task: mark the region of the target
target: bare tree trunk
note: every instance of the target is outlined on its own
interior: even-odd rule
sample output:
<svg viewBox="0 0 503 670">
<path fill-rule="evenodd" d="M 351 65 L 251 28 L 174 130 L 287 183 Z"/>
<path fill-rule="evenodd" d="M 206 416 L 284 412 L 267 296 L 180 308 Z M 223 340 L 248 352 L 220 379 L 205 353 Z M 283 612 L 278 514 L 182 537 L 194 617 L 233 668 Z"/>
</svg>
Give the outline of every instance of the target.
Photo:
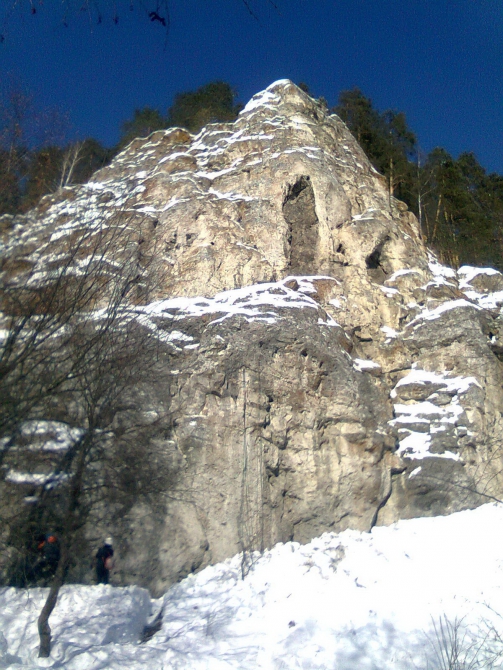
<svg viewBox="0 0 503 670">
<path fill-rule="evenodd" d="M 74 170 L 77 165 L 81 160 L 81 154 L 83 146 L 83 143 L 76 143 L 75 145 L 67 149 L 64 155 L 63 163 L 61 169 L 61 173 L 59 181 L 58 188 L 62 188 L 71 184 Z"/>
<path fill-rule="evenodd" d="M 49 623 L 49 619 L 57 603 L 60 589 L 64 583 L 69 564 L 69 556 L 68 547 L 65 541 L 60 560 L 46 600 L 38 619 L 38 628 L 40 643 L 38 656 L 44 658 L 50 657 L 51 649 L 51 629 Z"/>
<path fill-rule="evenodd" d="M 450 264 L 454 267 L 459 268 L 459 252 L 457 244 L 457 240 L 455 232 L 455 222 L 452 213 L 449 216 L 451 224 L 451 234 L 453 249 L 451 256 L 451 262 Z"/>
<path fill-rule="evenodd" d="M 416 175 L 418 194 L 417 200 L 418 210 L 418 216 L 420 231 L 423 236 L 423 226 L 422 195 L 421 172 L 421 161 L 419 149 L 418 148 L 417 155 Z"/>
<path fill-rule="evenodd" d="M 391 207 L 391 200 L 394 193 L 394 167 L 393 160 L 394 159 L 390 158 L 389 167 L 390 172 L 389 173 L 389 204 Z"/>
<path fill-rule="evenodd" d="M 435 218 L 433 231 L 431 240 L 435 240 L 436 238 L 439 222 L 442 203 L 442 192 L 439 197 Z"/>
<path fill-rule="evenodd" d="M 425 243 L 429 243 L 431 241 L 430 232 L 430 226 L 428 214 L 427 210 L 426 209 L 424 213 L 425 229 L 425 233 L 426 231 L 425 238 Z"/>
<path fill-rule="evenodd" d="M 75 511 L 78 506 L 82 490 L 82 482 L 89 443 L 89 435 L 77 443 L 79 449 L 77 453 L 77 464 L 76 471 L 72 479 L 69 499 L 61 545 L 61 557 L 45 603 L 38 620 L 38 628 L 40 643 L 38 656 L 46 658 L 50 656 L 51 646 L 51 629 L 48 621 L 57 603 L 60 588 L 64 584 L 70 563 L 70 547 L 72 543 L 75 526 Z"/>
</svg>

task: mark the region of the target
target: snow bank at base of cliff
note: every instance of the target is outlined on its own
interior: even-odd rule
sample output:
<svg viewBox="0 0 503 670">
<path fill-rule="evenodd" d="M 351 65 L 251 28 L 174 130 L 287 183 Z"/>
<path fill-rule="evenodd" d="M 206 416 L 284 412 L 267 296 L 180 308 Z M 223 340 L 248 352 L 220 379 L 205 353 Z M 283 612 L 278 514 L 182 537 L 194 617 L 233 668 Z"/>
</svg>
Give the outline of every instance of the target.
<svg viewBox="0 0 503 670">
<path fill-rule="evenodd" d="M 304 546 L 294 543 L 281 544 L 247 561 L 248 573 L 243 580 L 241 555 L 192 575 L 169 590 L 162 599 L 151 601 L 145 589 L 133 588 L 66 586 L 51 620 L 54 644 L 52 659 L 37 659 L 36 620 L 45 590 L 0 589 L 0 667 L 46 668 L 61 667 L 71 670 L 125 669 L 173 670 L 278 669 L 398 670 L 439 667 L 435 650 L 444 631 L 455 625 L 466 655 L 480 655 L 481 667 L 487 667 L 501 654 L 493 668 L 503 667 L 503 647 L 491 629 L 503 636 L 503 505 L 492 504 L 446 517 L 414 519 L 375 529 L 369 534 L 349 530 L 337 535 L 327 533 Z M 163 609 L 163 626 L 148 642 L 138 643 L 144 624 Z M 475 643 L 484 639 L 481 651 Z"/>
</svg>

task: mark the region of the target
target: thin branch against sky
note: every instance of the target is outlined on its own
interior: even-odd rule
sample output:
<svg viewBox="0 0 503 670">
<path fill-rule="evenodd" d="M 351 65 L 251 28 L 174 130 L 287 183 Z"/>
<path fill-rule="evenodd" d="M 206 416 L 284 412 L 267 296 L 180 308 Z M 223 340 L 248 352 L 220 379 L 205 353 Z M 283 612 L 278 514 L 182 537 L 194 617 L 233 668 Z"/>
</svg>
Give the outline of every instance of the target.
<svg viewBox="0 0 503 670">
<path fill-rule="evenodd" d="M 117 142 L 121 124 L 133 114 L 135 108 L 153 107 L 165 114 L 176 93 L 193 90 L 213 80 L 225 80 L 238 90 L 242 103 L 276 79 L 287 78 L 307 84 L 315 96 L 325 96 L 330 106 L 336 104 L 339 91 L 359 87 L 379 110 L 392 109 L 403 111 L 426 151 L 440 145 L 454 155 L 472 150 L 487 170 L 503 172 L 503 19 L 496 16 L 493 0 L 425 3 L 421 0 L 381 2 L 377 0 L 290 0 L 126 0 L 84 0 L 84 12 L 78 12 L 81 2 L 65 0 L 65 4 L 33 1 L 36 14 L 32 16 L 30 0 L 4 0 L 0 7 L 9 18 L 6 40 L 2 45 L 1 74 L 16 72 L 45 107 L 56 106 L 70 113 L 78 138 L 94 137 L 109 147 Z M 63 28 L 64 6 L 74 11 Z"/>
</svg>

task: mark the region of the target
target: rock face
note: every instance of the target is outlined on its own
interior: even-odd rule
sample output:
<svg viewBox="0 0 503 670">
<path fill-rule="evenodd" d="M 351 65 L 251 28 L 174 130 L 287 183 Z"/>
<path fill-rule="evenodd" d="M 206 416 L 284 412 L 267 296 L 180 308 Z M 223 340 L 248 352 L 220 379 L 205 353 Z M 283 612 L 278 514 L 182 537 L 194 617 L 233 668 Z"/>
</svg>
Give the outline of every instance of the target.
<svg viewBox="0 0 503 670">
<path fill-rule="evenodd" d="M 80 244 L 79 259 L 92 252 L 94 238 L 115 227 L 129 229 L 127 245 L 111 249 L 99 262 L 112 266 L 128 246 L 137 248 L 139 261 L 149 257 L 149 284 L 156 302 L 146 303 L 139 289 L 135 309 L 139 323 L 160 339 L 164 384 L 130 389 L 130 405 L 116 425 L 156 416 L 165 456 L 180 462 L 176 494 L 169 492 L 166 516 L 138 504 L 117 528 L 122 577 L 158 590 L 188 572 L 242 551 L 256 550 L 290 538 L 304 543 L 325 530 L 362 529 L 416 516 L 442 514 L 479 504 L 502 491 L 501 439 L 503 402 L 500 334 L 503 276 L 494 270 L 445 268 L 424 246 L 415 216 L 392 196 L 342 121 L 285 79 L 253 97 L 234 124 L 211 124 L 195 137 L 180 129 L 154 132 L 149 138 L 136 140 L 88 183 L 44 198 L 37 209 L 12 221 L 4 219 L 3 279 L 16 282 L 45 281 L 56 266 L 71 257 L 75 244 Z"/>
</svg>

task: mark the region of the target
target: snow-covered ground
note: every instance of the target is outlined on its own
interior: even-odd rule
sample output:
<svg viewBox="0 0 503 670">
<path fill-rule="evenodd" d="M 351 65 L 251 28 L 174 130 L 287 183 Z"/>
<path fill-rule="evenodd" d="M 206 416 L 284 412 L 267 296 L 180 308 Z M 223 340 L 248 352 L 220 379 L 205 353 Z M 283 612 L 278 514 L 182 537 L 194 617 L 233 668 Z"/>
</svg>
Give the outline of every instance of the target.
<svg viewBox="0 0 503 670">
<path fill-rule="evenodd" d="M 495 638 L 503 632 L 503 505 L 492 504 L 446 517 L 416 519 L 374 529 L 370 534 L 350 530 L 340 534 L 326 534 L 304 546 L 289 542 L 255 557 L 252 568 L 243 580 L 239 556 L 189 577 L 152 602 L 144 589 L 131 588 L 67 586 L 51 619 L 54 641 L 52 659 L 37 659 L 36 620 L 45 590 L 0 589 L 0 667 L 136 670 L 314 669 L 361 670 L 441 669 L 437 656 L 442 635 L 456 628 L 458 641 L 469 662 L 478 653 L 480 664 L 454 666 L 458 669 L 503 667 L 503 645 Z M 143 644 L 137 642 L 149 615 L 154 617 L 162 607 L 164 619 L 161 630 Z M 472 642 L 484 640 L 481 649 Z M 502 658 L 491 665 L 500 651 Z"/>
</svg>

